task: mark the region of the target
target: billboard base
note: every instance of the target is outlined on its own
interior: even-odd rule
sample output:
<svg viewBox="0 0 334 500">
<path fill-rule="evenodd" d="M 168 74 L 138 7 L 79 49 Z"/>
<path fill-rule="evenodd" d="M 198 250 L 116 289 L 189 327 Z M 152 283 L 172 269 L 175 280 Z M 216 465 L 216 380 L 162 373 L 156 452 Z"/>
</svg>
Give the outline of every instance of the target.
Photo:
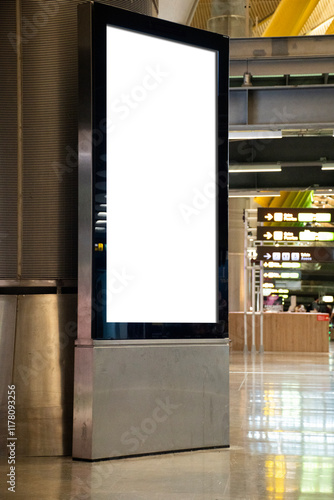
<svg viewBox="0 0 334 500">
<path fill-rule="evenodd" d="M 137 341 L 104 341 L 78 342 L 75 349 L 74 427 L 73 432 L 73 458 L 89 460 L 96 460 L 166 452 L 229 446 L 229 349 L 228 340 L 191 339 L 174 341 L 155 340 Z"/>
</svg>

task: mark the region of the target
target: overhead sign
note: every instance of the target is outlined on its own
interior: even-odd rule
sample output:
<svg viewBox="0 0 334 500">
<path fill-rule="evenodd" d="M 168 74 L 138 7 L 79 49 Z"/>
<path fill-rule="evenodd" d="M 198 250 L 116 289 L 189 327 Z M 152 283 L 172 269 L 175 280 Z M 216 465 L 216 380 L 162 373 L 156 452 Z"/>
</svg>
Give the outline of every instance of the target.
<svg viewBox="0 0 334 500">
<path fill-rule="evenodd" d="M 299 246 L 293 247 L 289 246 L 269 247 L 264 246 L 262 247 L 257 247 L 257 260 L 280 262 L 288 261 L 297 262 L 334 262 L 334 247 L 303 247 Z"/>
<path fill-rule="evenodd" d="M 301 267 L 301 263 L 297 262 L 276 262 L 270 261 L 268 263 L 267 261 L 263 262 L 263 268 L 276 269 L 297 269 Z"/>
<path fill-rule="evenodd" d="M 266 296 L 267 296 L 271 294 L 280 294 L 280 295 L 284 294 L 284 295 L 289 293 L 289 290 L 287 289 L 278 289 L 273 286 L 270 288 L 266 288 L 264 285 L 263 290 L 263 295 Z"/>
<path fill-rule="evenodd" d="M 276 271 L 264 271 L 263 273 L 263 277 L 265 280 L 278 279 L 285 279 L 283 280 L 292 279 L 300 279 L 301 277 L 301 272 L 300 270 L 290 271 L 282 271 L 278 270 Z"/>
<path fill-rule="evenodd" d="M 258 208 L 258 222 L 334 222 L 334 209 L 324 209 L 306 208 L 302 209 L 294 208 L 279 208 L 275 209 L 271 208 Z"/>
<path fill-rule="evenodd" d="M 331 231 L 330 228 L 311 228 L 291 227 L 287 228 L 279 227 L 257 227 L 257 239 L 267 241 L 318 241 L 327 242 L 334 241 L 334 227 Z"/>
</svg>

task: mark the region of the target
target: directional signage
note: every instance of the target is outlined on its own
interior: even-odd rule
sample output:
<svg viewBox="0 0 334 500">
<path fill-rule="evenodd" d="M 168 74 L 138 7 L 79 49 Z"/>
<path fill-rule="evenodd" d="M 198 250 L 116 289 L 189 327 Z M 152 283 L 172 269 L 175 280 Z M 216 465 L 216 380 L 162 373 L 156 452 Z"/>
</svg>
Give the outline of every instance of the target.
<svg viewBox="0 0 334 500">
<path fill-rule="evenodd" d="M 270 295 L 271 294 L 285 294 L 289 293 L 289 289 L 279 289 L 275 288 L 273 284 L 272 283 L 272 288 L 266 288 L 264 285 L 263 290 L 263 295 L 266 296 Z"/>
<path fill-rule="evenodd" d="M 275 209 L 271 208 L 258 208 L 258 222 L 334 222 L 334 209 L 324 209 L 306 208 L 302 209 L 294 208 L 279 208 Z"/>
<path fill-rule="evenodd" d="M 266 268 L 273 269 L 298 269 L 301 267 L 301 263 L 299 262 L 281 262 L 265 261 L 264 263 L 263 261 L 263 266 L 266 270 Z"/>
<path fill-rule="evenodd" d="M 288 271 L 284 270 L 270 271 L 266 271 L 266 269 L 263 273 L 264 280 L 279 279 L 289 280 L 294 279 L 301 279 L 301 272 L 300 270 Z"/>
<path fill-rule="evenodd" d="M 306 242 L 316 241 L 329 242 L 334 241 L 334 227 L 333 229 L 325 227 L 320 228 L 311 228 L 291 227 L 287 228 L 283 227 L 257 227 L 257 239 L 267 241 L 308 241 Z"/>
<path fill-rule="evenodd" d="M 319 262 L 334 262 L 334 247 L 313 247 L 289 246 L 269 247 L 263 246 L 261 247 L 257 247 L 257 260 L 280 262 Z"/>
</svg>

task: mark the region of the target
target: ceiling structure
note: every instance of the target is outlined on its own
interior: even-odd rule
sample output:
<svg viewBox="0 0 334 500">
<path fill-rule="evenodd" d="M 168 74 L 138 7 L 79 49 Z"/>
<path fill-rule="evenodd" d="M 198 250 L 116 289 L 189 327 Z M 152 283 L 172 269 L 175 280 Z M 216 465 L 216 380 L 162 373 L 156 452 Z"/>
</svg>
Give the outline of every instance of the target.
<svg viewBox="0 0 334 500">
<path fill-rule="evenodd" d="M 269 26 L 273 21 L 274 17 L 278 15 L 280 9 L 283 16 L 287 17 L 294 13 L 298 14 L 299 24 L 302 24 L 297 33 L 291 33 L 291 35 L 322 35 L 334 33 L 334 4 L 333 0 L 243 0 L 244 9 L 248 9 L 248 13 L 251 23 L 251 30 L 249 34 L 253 37 L 268 36 L 287 36 L 288 34 L 284 29 L 284 23 L 280 23 L 275 33 L 265 33 Z M 207 29 L 208 25 L 208 21 L 212 16 L 212 6 L 216 0 L 199 0 L 191 25 L 196 28 Z M 230 0 L 223 3 L 237 4 L 238 2 Z M 302 12 L 297 12 L 299 7 Z M 309 8 L 306 11 L 305 6 Z M 245 32 L 244 36 L 246 36 L 246 27 Z"/>
<path fill-rule="evenodd" d="M 230 142 L 230 163 L 238 165 L 237 172 L 230 171 L 230 188 L 239 190 L 246 189 L 254 191 L 256 189 L 296 190 L 333 188 L 334 154 L 334 116 L 332 111 L 334 99 L 334 56 L 333 51 L 334 35 L 327 36 L 265 38 L 241 39 L 232 39 L 230 45 L 230 116 L 229 120 L 230 138 L 240 138 Z M 279 172 L 271 167 L 277 165 L 281 166 Z M 263 170 L 263 165 L 270 164 L 271 168 Z M 254 162 L 258 168 L 249 169 Z M 245 172 L 240 175 L 241 168 Z"/>
<path fill-rule="evenodd" d="M 334 163 L 334 116 L 332 111 L 334 99 L 334 56 L 332 48 L 334 41 L 334 0 L 185 0 L 159 0 L 160 16 L 173 20 L 182 12 L 183 23 L 201 29 L 210 29 L 230 36 L 230 163 L 237 165 L 236 171 L 230 173 L 230 188 L 240 193 L 261 190 L 325 190 L 330 194 L 333 187 L 333 173 L 325 164 Z M 272 167 L 280 163 L 279 173 Z M 258 170 L 252 168 L 254 163 L 260 164 Z M 279 134 L 276 138 L 270 137 L 272 133 Z M 271 167 L 268 171 L 265 167 L 268 163 Z"/>
<path fill-rule="evenodd" d="M 201 29 L 211 28 L 213 15 L 229 15 L 232 21 L 216 23 L 215 27 L 228 27 L 230 32 L 218 31 L 231 37 L 230 50 L 230 196 L 253 196 L 258 193 L 257 201 L 266 206 L 280 206 L 285 195 L 297 198 L 312 193 L 313 207 L 334 208 L 334 116 L 332 112 L 334 99 L 334 56 L 333 51 L 334 35 L 334 0 L 199 0 L 191 25 Z M 302 269 L 302 288 L 297 293 L 301 302 L 309 295 L 320 296 L 325 293 L 334 294 L 334 263 L 321 264 L 303 264 Z M 241 31 L 234 31 L 236 18 L 240 13 L 240 3 L 244 9 Z M 332 164 L 333 170 L 323 169 Z"/>
</svg>

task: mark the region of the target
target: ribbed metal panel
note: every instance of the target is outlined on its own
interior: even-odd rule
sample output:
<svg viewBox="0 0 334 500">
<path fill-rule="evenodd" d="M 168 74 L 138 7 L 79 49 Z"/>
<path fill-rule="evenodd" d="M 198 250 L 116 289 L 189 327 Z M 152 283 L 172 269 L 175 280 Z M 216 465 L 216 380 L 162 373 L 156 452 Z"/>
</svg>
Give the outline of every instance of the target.
<svg viewBox="0 0 334 500">
<path fill-rule="evenodd" d="M 17 274 L 17 83 L 17 71 L 15 45 L 16 37 L 15 2 L 11 0 L 2 0 L 0 6 L 0 106 L 0 227 L 0 279 L 7 278 L 16 278 Z M 10 39 L 14 45 L 13 48 Z"/>
<path fill-rule="evenodd" d="M 40 278 L 75 278 L 77 273 L 77 27 L 77 2 L 63 0 L 51 1 L 22 0 L 22 34 L 26 41 L 22 46 L 23 64 L 23 222 L 22 277 L 27 279 Z"/>
<path fill-rule="evenodd" d="M 28 279 L 45 278 L 71 279 L 76 277 L 77 271 L 77 65 L 77 10 L 78 0 L 22 0 L 22 32 L 24 39 L 22 46 L 23 64 L 23 232 L 22 259 L 22 278 Z M 150 15 L 152 11 L 152 0 L 114 0 L 100 2 Z"/>
<path fill-rule="evenodd" d="M 98 3 L 105 4 L 132 11 L 135 12 L 147 15 L 152 15 L 152 0 L 134 0 L 136 1 L 130 0 L 99 0 Z"/>
</svg>

